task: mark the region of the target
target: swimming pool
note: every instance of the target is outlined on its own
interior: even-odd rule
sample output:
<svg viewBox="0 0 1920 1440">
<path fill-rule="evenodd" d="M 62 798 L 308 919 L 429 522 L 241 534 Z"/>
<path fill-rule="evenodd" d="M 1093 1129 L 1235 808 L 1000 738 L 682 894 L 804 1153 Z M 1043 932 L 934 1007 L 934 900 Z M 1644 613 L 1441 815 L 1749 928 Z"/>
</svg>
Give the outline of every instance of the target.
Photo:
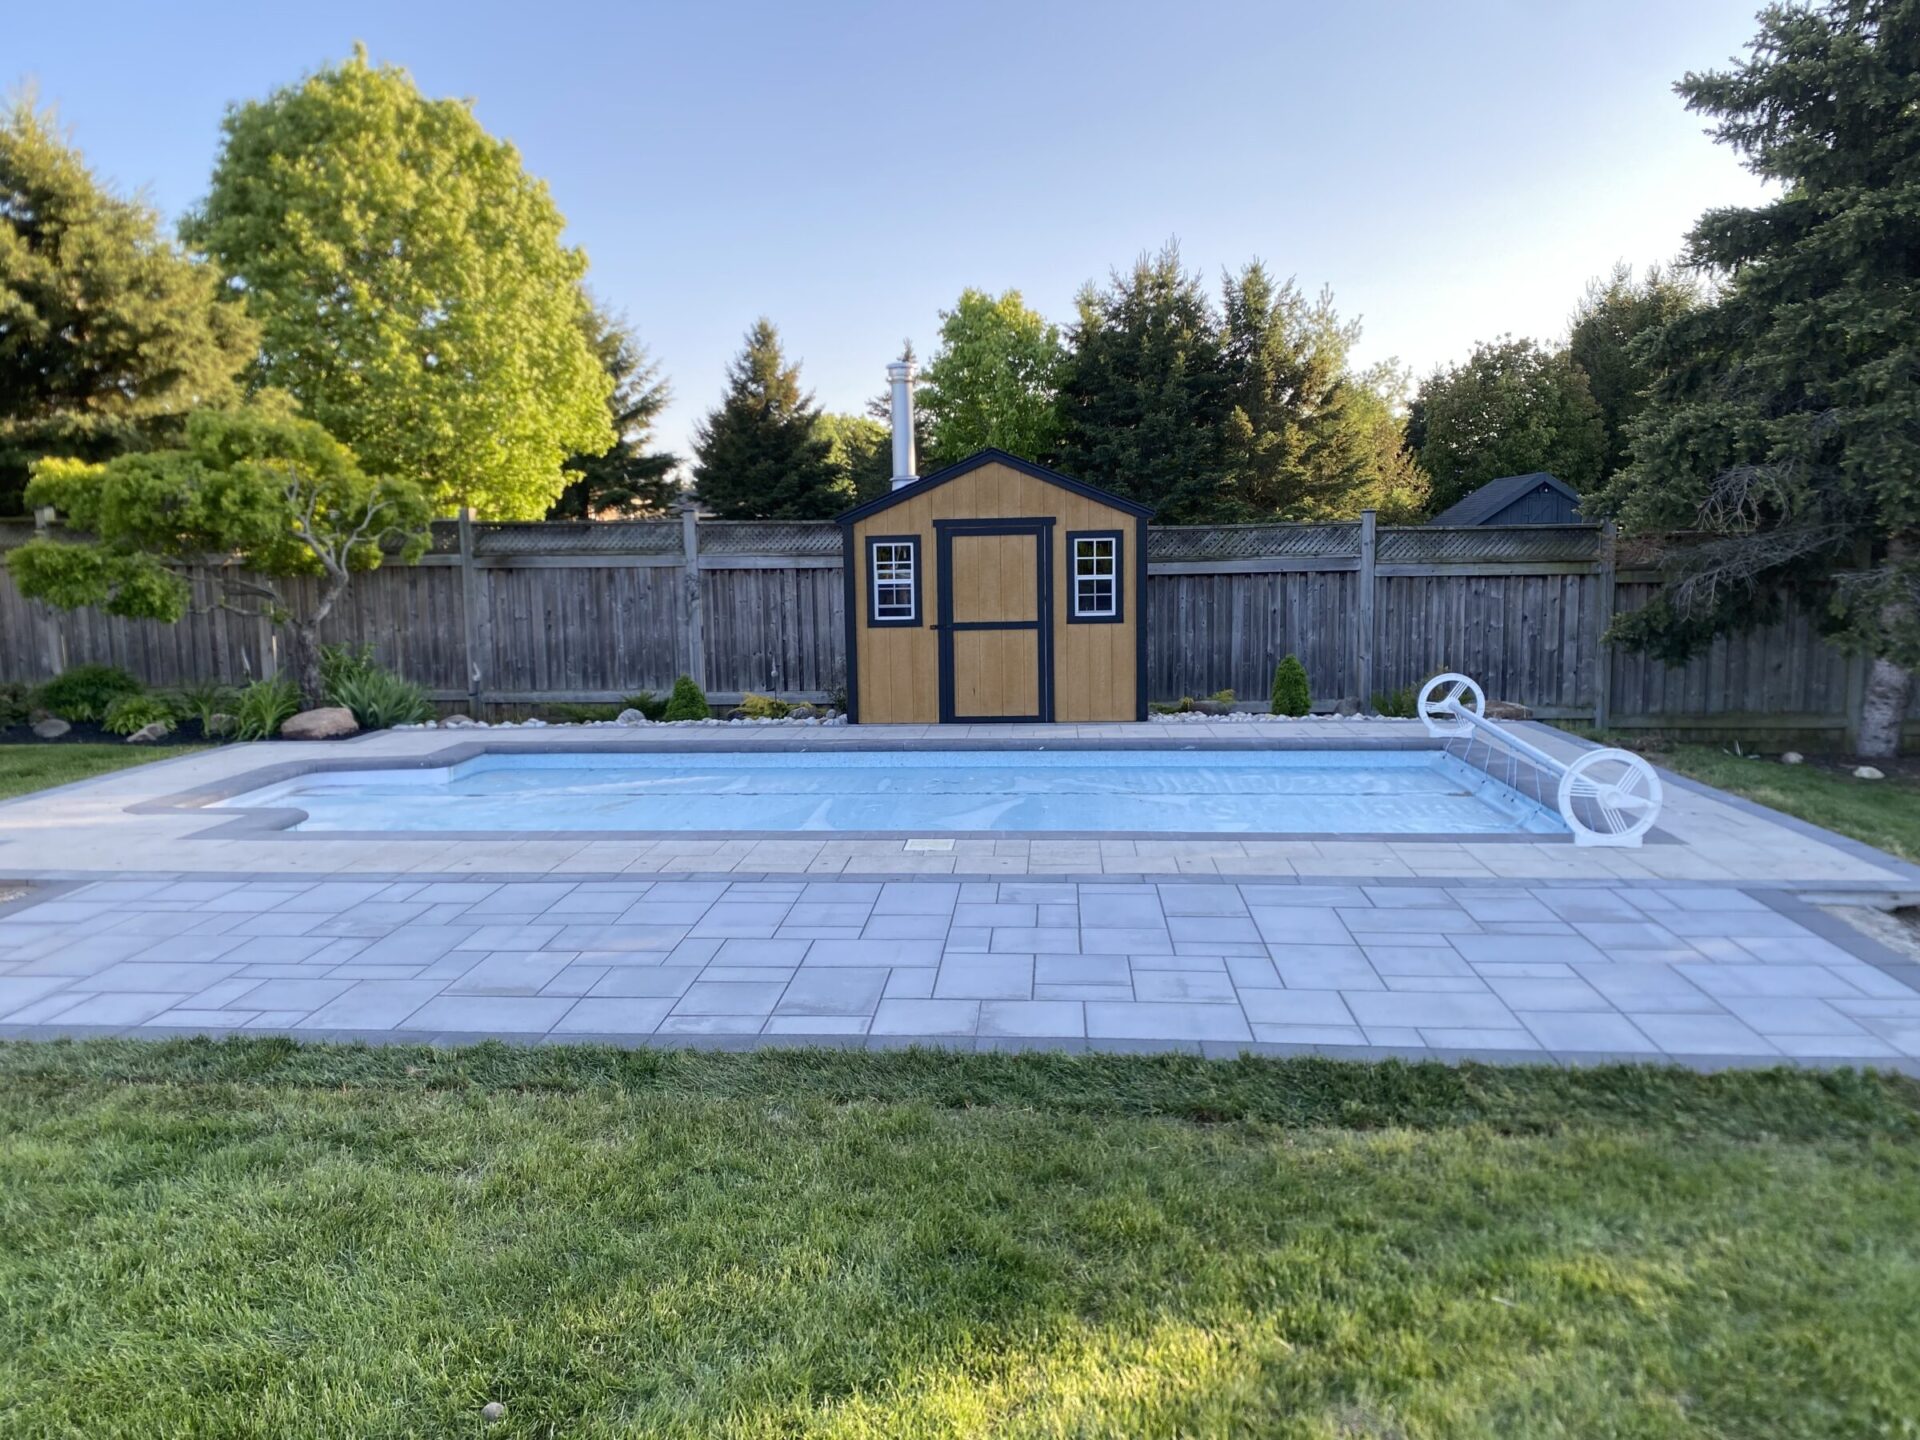
<svg viewBox="0 0 1920 1440">
<path fill-rule="evenodd" d="M 226 799 L 226 808 L 298 810 L 300 833 L 586 832 L 1125 833 L 1305 835 L 1567 833 L 1559 815 L 1440 750 L 1188 751 L 835 751 L 791 753 L 504 753 L 479 756 L 436 769 L 316 771 Z"/>
</svg>

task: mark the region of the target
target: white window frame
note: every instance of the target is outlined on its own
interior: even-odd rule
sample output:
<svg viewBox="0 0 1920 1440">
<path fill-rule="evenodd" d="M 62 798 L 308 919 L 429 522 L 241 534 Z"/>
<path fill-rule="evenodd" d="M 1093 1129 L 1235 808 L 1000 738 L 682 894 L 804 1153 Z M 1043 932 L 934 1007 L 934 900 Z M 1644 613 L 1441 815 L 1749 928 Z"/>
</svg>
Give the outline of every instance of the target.
<svg viewBox="0 0 1920 1440">
<path fill-rule="evenodd" d="M 1072 577 L 1072 618 L 1078 620 L 1118 621 L 1122 619 L 1121 572 L 1122 537 L 1116 533 L 1076 533 L 1070 537 Z M 1083 582 L 1097 587 L 1103 580 L 1109 588 L 1105 606 L 1083 604 Z"/>
<path fill-rule="evenodd" d="M 870 596 L 868 622 L 872 625 L 912 625 L 920 623 L 919 542 L 917 537 L 874 537 L 868 542 Z M 894 592 L 894 598 L 882 599 L 889 592 Z M 904 592 L 904 599 L 899 598 L 899 592 Z"/>
</svg>

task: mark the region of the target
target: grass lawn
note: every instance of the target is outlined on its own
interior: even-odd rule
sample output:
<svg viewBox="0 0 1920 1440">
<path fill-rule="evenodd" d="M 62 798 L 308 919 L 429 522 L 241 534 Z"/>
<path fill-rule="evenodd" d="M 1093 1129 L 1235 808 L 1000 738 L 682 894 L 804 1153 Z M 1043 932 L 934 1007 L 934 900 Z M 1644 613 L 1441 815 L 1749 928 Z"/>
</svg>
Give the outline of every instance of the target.
<svg viewBox="0 0 1920 1440">
<path fill-rule="evenodd" d="M 1727 1437 L 1910 1434 L 1920 1407 L 1920 1090 L 1902 1079 L 1780 1071 L 1704 1077 L 1652 1069 L 1534 1070 L 1166 1058 L 631 1052 L 591 1049 L 358 1050 L 204 1040 L 0 1046 L 0 1432 L 10 1436 L 840 1436 Z M 478 1412 L 497 1398 L 507 1418 L 488 1428 Z"/>
<path fill-rule="evenodd" d="M 0 800 L 157 760 L 175 757 L 203 747 L 175 746 L 153 749 L 117 744 L 52 744 L 44 745 L 0 745 Z"/>
<path fill-rule="evenodd" d="M 1920 862 L 1920 780 L 1902 770 L 1889 769 L 1888 778 L 1878 781 L 1855 780 L 1846 770 L 1809 763 L 1797 766 L 1781 765 L 1777 760 L 1741 758 L 1714 746 L 1696 745 L 1647 750 L 1648 758 L 1682 774 L 1860 840 L 1911 861 Z"/>
</svg>

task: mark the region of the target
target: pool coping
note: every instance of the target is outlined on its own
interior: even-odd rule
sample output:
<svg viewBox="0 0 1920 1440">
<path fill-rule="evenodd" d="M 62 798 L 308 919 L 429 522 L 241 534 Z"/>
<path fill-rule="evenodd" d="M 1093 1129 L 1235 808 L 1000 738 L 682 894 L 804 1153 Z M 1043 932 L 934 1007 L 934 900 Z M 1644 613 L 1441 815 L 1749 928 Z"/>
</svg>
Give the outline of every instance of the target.
<svg viewBox="0 0 1920 1440">
<path fill-rule="evenodd" d="M 809 734 L 765 737 L 749 744 L 728 735 L 671 746 L 630 740 L 538 743 L 473 740 L 411 755 L 349 758 L 319 755 L 281 761 L 124 808 L 132 814 L 198 813 L 240 795 L 311 775 L 360 771 L 442 769 L 491 755 L 592 754 L 907 753 L 949 752 L 1010 753 L 1107 752 L 1204 753 L 1345 751 L 1448 753 L 1444 741 L 1426 735 L 1354 737 L 1336 745 L 1313 737 L 1200 736 L 1173 744 L 1148 736 L 1098 737 L 1051 743 L 1007 738 L 878 737 L 823 740 Z M 1573 834 L 1529 831 L 1455 832 L 1072 830 L 582 830 L 343 830 L 296 832 L 308 813 L 295 807 L 262 806 L 228 811 L 222 821 L 183 839 L 310 841 L 665 840 L 890 840 L 918 838 L 984 840 L 1001 839 L 1260 842 L 1463 843 L 1574 845 Z M 1649 844 L 1680 844 L 1678 838 L 1656 826 L 1642 840 Z"/>
</svg>

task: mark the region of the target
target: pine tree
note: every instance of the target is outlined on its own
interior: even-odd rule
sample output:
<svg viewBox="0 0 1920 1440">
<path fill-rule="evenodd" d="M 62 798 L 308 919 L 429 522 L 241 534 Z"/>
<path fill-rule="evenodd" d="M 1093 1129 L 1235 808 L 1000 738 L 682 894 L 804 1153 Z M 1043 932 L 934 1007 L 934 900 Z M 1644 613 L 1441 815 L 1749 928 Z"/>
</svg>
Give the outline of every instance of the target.
<svg viewBox="0 0 1920 1440">
<path fill-rule="evenodd" d="M 743 350 L 728 368 L 729 389 L 724 401 L 696 427 L 694 481 L 701 503 L 717 517 L 729 519 L 819 519 L 832 517 L 851 502 L 851 489 L 832 464 L 829 442 L 818 433 L 819 408 L 800 387 L 799 366 L 786 363 L 775 327 L 763 316 L 747 333 Z"/>
<path fill-rule="evenodd" d="M 1629 528 L 1665 534 L 1664 584 L 1652 602 L 1615 625 L 1612 637 L 1672 660 L 1700 651 L 1716 634 L 1774 620 L 1789 602 L 1805 605 L 1872 661 L 1859 726 L 1862 753 L 1894 754 L 1920 653 L 1920 211 L 1920 7 L 1916 0 L 1829 0 L 1821 5 L 1773 5 L 1763 12 L 1749 58 L 1729 71 L 1690 74 L 1676 87 L 1691 109 L 1716 118 L 1715 137 L 1740 151 L 1749 169 L 1781 187 L 1761 206 L 1707 211 L 1689 236 L 1689 263 L 1726 279 L 1713 300 L 1649 333 L 1639 350 L 1653 377 L 1649 402 L 1631 428 L 1631 460 L 1599 500 Z"/>
<path fill-rule="evenodd" d="M 571 477 L 546 518 L 553 520 L 585 520 L 597 518 L 625 518 L 666 512 L 680 492 L 671 477 L 678 458 L 670 452 L 649 450 L 653 424 L 670 399 L 668 386 L 627 322 L 592 304 L 581 319 L 589 341 L 613 385 L 608 405 L 616 440 L 611 448 L 597 455 L 575 454 L 562 467 Z"/>
<path fill-rule="evenodd" d="M 1662 327 L 1701 304 L 1700 287 L 1692 275 L 1653 264 L 1637 281 L 1631 265 L 1617 265 L 1606 281 L 1591 281 L 1571 321 L 1567 354 L 1587 374 L 1590 390 L 1601 412 L 1603 428 L 1602 476 L 1610 477 L 1628 461 L 1630 425 L 1644 407 L 1653 376 L 1634 345 L 1640 336 Z"/>
<path fill-rule="evenodd" d="M 19 97 L 0 119 L 0 514 L 17 513 L 31 461 L 48 455 L 95 461 L 181 439 L 186 415 L 196 406 L 225 403 L 238 395 L 236 378 L 254 354 L 257 332 L 241 305 L 221 300 L 219 272 L 163 239 L 151 208 L 110 194 L 58 132 L 52 116 Z"/>
<path fill-rule="evenodd" d="M 1065 472 L 1157 508 L 1163 523 L 1188 523 L 1230 516 L 1236 508 L 1224 485 L 1226 424 L 1232 407 L 1217 321 L 1198 277 L 1183 270 L 1177 246 L 1171 243 L 1155 256 L 1142 256 L 1128 274 L 1114 273 L 1105 290 L 1087 286 L 1077 298 L 1078 318 L 1070 333 L 1072 353 L 1061 374 L 1058 463 Z"/>
<path fill-rule="evenodd" d="M 1364 397 L 1349 374 L 1348 355 L 1358 336 L 1358 324 L 1340 321 L 1327 290 L 1310 302 L 1290 280 L 1276 287 L 1258 260 L 1225 281 L 1223 289 L 1223 359 L 1231 408 L 1226 424 L 1225 482 L 1230 514 L 1221 518 L 1304 520 L 1352 514 L 1360 507 L 1356 500 L 1372 478 L 1376 456 L 1368 432 Z"/>
</svg>

